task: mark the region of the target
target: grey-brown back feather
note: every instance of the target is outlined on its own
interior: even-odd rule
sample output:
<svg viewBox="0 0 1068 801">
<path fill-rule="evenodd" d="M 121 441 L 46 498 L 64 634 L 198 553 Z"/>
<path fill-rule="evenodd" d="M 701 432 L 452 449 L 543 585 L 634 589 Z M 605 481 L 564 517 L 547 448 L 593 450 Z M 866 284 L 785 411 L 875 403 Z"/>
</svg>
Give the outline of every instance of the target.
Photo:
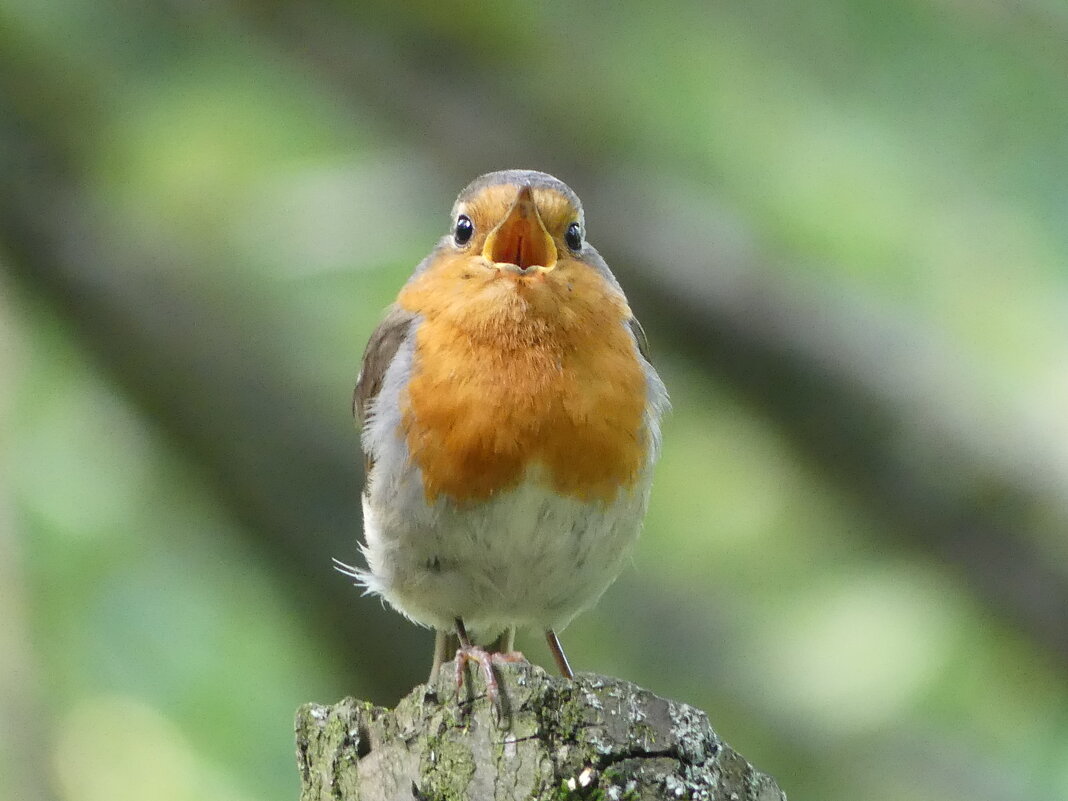
<svg viewBox="0 0 1068 801">
<path fill-rule="evenodd" d="M 357 379 L 353 394 L 352 409 L 354 418 L 361 431 L 366 424 L 370 405 L 381 390 L 385 373 L 407 335 L 416 315 L 395 306 L 391 306 L 382 321 L 372 334 L 364 351 L 360 373 Z M 370 471 L 372 464 L 369 454 L 366 458 L 366 470 Z"/>
<path fill-rule="evenodd" d="M 649 353 L 649 347 L 647 337 L 643 327 L 636 317 L 631 317 L 628 321 L 632 333 L 636 340 L 640 355 L 651 364 Z"/>
</svg>

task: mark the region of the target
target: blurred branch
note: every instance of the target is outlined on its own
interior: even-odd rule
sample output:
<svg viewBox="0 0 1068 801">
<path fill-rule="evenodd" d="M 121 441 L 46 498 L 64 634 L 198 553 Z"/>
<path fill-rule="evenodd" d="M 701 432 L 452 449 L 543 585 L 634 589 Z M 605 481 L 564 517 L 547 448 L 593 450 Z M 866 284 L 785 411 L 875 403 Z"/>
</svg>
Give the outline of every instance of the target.
<svg viewBox="0 0 1068 801">
<path fill-rule="evenodd" d="M 6 173 L 0 189 L 0 241 L 11 257 L 6 260 L 20 284 L 58 310 L 80 341 L 176 444 L 205 471 L 209 484 L 246 527 L 256 547 L 275 567 L 310 624 L 318 624 L 355 670 L 360 686 L 375 698 L 395 699 L 420 679 L 431 649 L 425 634 L 375 603 L 359 602 L 359 593 L 331 570 L 331 557 L 352 552 L 360 527 L 358 454 L 345 399 L 339 400 L 336 418 L 309 407 L 301 393 L 295 366 L 284 364 L 284 348 L 274 346 L 276 330 L 269 320 L 239 319 L 233 310 L 249 306 L 234 290 L 229 303 L 221 286 L 212 284 L 210 300 L 181 277 L 197 273 L 179 242 L 156 242 L 135 252 L 128 244 L 130 222 L 98 209 L 79 183 L 76 171 L 64 167 L 65 155 L 47 147 L 48 137 L 36 137 L 32 122 L 18 116 L 0 91 L 0 165 Z M 409 671 L 395 669 L 394 660 L 381 658 L 383 643 L 390 650 Z"/>
<path fill-rule="evenodd" d="M 344 14 L 345 5 L 311 3 L 240 5 L 248 21 L 356 106 L 369 103 L 403 135 L 453 169 L 457 183 L 489 167 L 536 166 L 561 174 L 581 192 L 597 220 L 598 242 L 626 284 L 638 313 L 659 318 L 655 338 L 667 339 L 711 373 L 724 378 L 878 519 L 917 547 L 955 564 L 989 604 L 1068 664 L 1068 581 L 1026 536 L 1042 513 L 1053 528 L 1064 525 L 1063 499 L 1043 484 L 1010 472 L 966 441 L 967 435 L 947 424 L 937 396 L 915 372 L 915 353 L 930 349 L 916 334 L 849 303 L 837 303 L 773 276 L 745 241 L 743 228 L 713 207 L 704 188 L 684 194 L 652 173 L 631 176 L 585 145 L 590 132 L 558 108 L 544 107 L 528 92 L 521 103 L 463 43 L 424 38 L 405 46 Z M 341 445 L 338 422 L 302 405 L 275 348 L 268 320 L 227 321 L 181 277 L 190 258 L 176 243 L 152 243 L 140 253 L 118 244 L 128 222 L 110 211 L 92 211 L 78 167 L 78 122 L 94 87 L 79 93 L 78 112 L 65 117 L 44 100 L 60 96 L 46 70 L 26 69 L 10 49 L 0 49 L 0 237 L 11 252 L 19 280 L 61 310 L 106 368 L 216 480 L 218 491 L 256 535 L 313 618 L 351 642 L 389 643 L 391 653 L 417 648 L 418 632 L 324 575 L 328 557 L 351 549 L 358 524 L 355 446 Z M 393 697 L 412 683 L 387 661 L 353 653 L 353 661 L 376 697 Z M 147 261 L 163 265 L 151 271 L 113 268 Z M 203 7 L 175 4 L 178 14 L 205 13 Z"/>
<path fill-rule="evenodd" d="M 27 801 L 49 801 L 55 797 L 47 755 L 51 719 L 40 682 L 41 673 L 31 634 L 30 606 L 23 568 L 25 562 L 16 533 L 15 516 L 9 485 L 10 468 L 6 458 L 8 450 L 0 453 L 0 796 Z M 10 376 L 16 373 L 18 338 L 11 316 L 12 309 L 6 298 L 0 294 L 0 375 Z M 13 428 L 8 421 L 13 403 L 14 387 L 9 383 L 0 386 L 0 440 L 10 437 Z M 6 289 L 7 281 L 0 275 L 0 290 Z"/>
<path fill-rule="evenodd" d="M 577 188 L 597 220 L 597 241 L 626 286 L 637 310 L 657 317 L 657 335 L 730 384 L 879 521 L 912 546 L 953 564 L 993 608 L 1068 666 L 1068 578 L 1037 546 L 1034 530 L 1041 519 L 1052 532 L 1068 528 L 1067 501 L 1041 458 L 1043 442 L 1023 444 L 1030 473 L 1008 468 L 995 433 L 981 419 L 961 427 L 953 417 L 963 412 L 947 367 L 957 363 L 914 328 L 849 298 L 842 300 L 772 272 L 747 242 L 743 227 L 715 206 L 706 187 L 668 186 L 651 171 L 634 175 L 613 165 L 616 159 L 599 152 L 592 132 L 612 130 L 613 119 L 593 120 L 561 113 L 559 98 L 549 107 L 534 92 L 517 93 L 496 75 L 512 74 L 500 64 L 480 61 L 470 42 L 376 30 L 369 12 L 312 0 L 301 3 L 235 4 L 253 25 L 358 107 L 372 106 L 415 146 L 427 150 L 455 172 L 458 183 L 488 169 L 526 165 L 557 172 Z"/>
</svg>

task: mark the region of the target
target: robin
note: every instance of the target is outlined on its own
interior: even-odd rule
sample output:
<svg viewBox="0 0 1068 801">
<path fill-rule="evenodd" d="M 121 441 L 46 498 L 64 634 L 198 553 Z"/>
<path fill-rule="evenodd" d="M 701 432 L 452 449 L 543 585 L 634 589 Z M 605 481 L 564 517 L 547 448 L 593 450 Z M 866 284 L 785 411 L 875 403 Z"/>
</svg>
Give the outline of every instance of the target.
<svg viewBox="0 0 1068 801">
<path fill-rule="evenodd" d="M 561 674 L 574 676 L 556 634 L 582 611 L 592 606 L 619 574 L 641 528 L 659 448 L 659 419 L 667 403 L 666 390 L 648 358 L 645 336 L 613 274 L 586 238 L 582 205 L 574 192 L 556 177 L 537 171 L 509 170 L 481 175 L 460 193 L 452 209 L 451 228 L 416 269 L 368 342 L 354 393 L 353 414 L 361 429 L 367 476 L 363 493 L 365 569 L 339 567 L 414 622 L 437 630 L 432 676 L 455 649 L 458 680 L 465 661 L 480 665 L 491 694 L 497 692 L 491 662 L 523 659 L 513 648 L 516 626 L 542 629 Z"/>
</svg>

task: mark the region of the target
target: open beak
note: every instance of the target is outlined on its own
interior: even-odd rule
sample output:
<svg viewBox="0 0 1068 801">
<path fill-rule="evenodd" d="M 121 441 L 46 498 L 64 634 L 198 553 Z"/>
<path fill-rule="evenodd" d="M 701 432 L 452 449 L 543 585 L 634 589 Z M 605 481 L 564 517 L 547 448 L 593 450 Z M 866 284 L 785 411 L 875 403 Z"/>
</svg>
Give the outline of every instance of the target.
<svg viewBox="0 0 1068 801">
<path fill-rule="evenodd" d="M 554 241 L 544 226 L 533 199 L 531 188 L 526 185 L 519 190 L 516 199 L 502 222 L 489 233 L 483 249 L 483 256 L 497 267 L 510 269 L 521 273 L 552 270 L 557 260 L 557 251 Z"/>
</svg>

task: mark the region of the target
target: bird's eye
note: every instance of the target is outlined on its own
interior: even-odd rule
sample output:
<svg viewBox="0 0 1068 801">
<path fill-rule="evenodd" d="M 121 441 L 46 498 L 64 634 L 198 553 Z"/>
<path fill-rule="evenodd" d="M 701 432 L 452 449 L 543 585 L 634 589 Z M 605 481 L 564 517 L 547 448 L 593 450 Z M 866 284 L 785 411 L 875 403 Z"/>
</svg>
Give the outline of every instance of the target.
<svg viewBox="0 0 1068 801">
<path fill-rule="evenodd" d="M 474 225 L 468 216 L 464 215 L 460 215 L 457 219 L 454 231 L 454 239 L 457 245 L 462 246 L 467 244 L 471 238 L 474 232 Z"/>
<path fill-rule="evenodd" d="M 580 226 L 577 222 L 573 222 L 568 228 L 565 234 L 565 242 L 572 251 L 579 251 L 582 247 L 582 234 Z"/>
</svg>

